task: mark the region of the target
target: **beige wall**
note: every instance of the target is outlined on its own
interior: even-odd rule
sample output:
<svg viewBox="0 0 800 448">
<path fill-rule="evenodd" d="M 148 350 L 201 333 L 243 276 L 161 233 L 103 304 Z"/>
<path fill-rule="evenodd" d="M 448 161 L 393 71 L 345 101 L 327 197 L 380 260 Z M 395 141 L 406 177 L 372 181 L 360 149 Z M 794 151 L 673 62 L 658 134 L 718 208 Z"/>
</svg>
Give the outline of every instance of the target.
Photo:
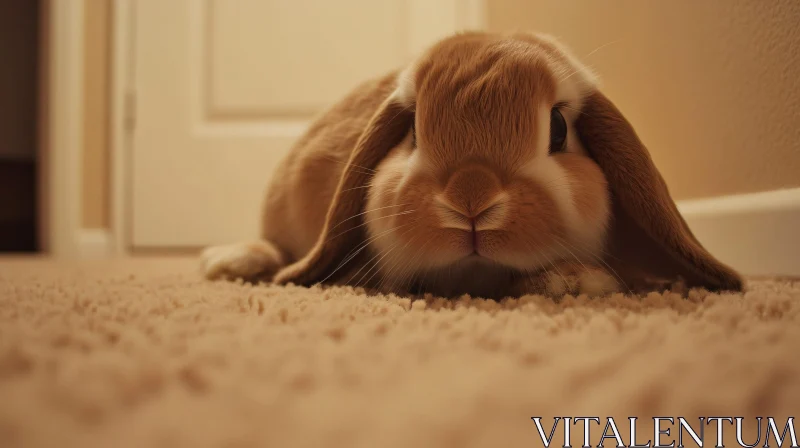
<svg viewBox="0 0 800 448">
<path fill-rule="evenodd" d="M 800 55 L 800 2 L 796 0 L 774 0 L 769 2 L 742 0 L 704 2 L 693 0 L 654 1 L 618 0 L 610 2 L 532 0 L 488 0 L 488 20 L 490 28 L 496 30 L 526 30 L 546 32 L 560 37 L 601 76 L 604 89 L 632 122 L 648 145 L 674 196 L 680 199 L 759 191 L 800 186 Z"/>
<path fill-rule="evenodd" d="M 82 223 L 84 228 L 108 228 L 110 219 L 109 186 L 110 103 L 109 99 L 110 91 L 111 2 L 106 0 L 85 0 L 84 95 L 84 118 L 83 191 L 82 195 L 83 205 Z"/>
</svg>

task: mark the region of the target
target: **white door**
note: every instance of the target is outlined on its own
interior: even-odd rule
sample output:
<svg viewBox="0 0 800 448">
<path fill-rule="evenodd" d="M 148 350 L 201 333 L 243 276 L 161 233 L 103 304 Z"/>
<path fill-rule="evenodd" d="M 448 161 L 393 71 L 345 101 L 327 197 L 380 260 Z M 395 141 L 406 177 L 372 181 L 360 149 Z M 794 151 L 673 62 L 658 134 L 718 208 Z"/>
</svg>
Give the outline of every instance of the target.
<svg viewBox="0 0 800 448">
<path fill-rule="evenodd" d="M 192 248 L 256 237 L 263 193 L 274 166 L 308 124 L 309 119 L 361 81 L 403 64 L 434 40 L 456 30 L 479 26 L 480 1 L 467 0 L 143 0 L 134 3 L 134 68 L 135 124 L 130 152 L 130 244 L 135 248 Z"/>
</svg>

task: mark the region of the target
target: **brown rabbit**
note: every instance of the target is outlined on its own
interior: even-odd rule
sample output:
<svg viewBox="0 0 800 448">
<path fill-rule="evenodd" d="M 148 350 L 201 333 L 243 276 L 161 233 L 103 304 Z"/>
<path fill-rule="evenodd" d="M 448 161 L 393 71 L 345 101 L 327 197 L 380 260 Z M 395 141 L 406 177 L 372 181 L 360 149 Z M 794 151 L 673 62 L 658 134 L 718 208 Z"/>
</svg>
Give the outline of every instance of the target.
<svg viewBox="0 0 800 448">
<path fill-rule="evenodd" d="M 299 284 L 332 283 L 358 285 L 396 293 L 428 292 L 444 296 L 468 294 L 493 298 L 530 293 L 565 294 L 638 290 L 677 281 L 714 290 L 741 290 L 742 281 L 737 273 L 714 258 L 697 241 L 681 217 L 647 151 L 623 116 L 597 88 L 595 77 L 560 44 L 548 36 L 521 33 L 505 35 L 469 31 L 440 41 L 409 66 L 363 84 L 319 117 L 276 170 L 265 200 L 261 241 L 210 247 L 201 254 L 206 278 L 237 278 Z"/>
</svg>

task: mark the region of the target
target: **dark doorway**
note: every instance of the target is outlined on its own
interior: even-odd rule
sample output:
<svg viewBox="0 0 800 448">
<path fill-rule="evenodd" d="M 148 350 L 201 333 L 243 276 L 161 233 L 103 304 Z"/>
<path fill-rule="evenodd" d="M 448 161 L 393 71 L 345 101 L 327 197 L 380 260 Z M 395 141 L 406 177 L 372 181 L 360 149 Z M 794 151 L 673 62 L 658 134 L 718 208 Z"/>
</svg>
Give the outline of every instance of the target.
<svg viewBox="0 0 800 448">
<path fill-rule="evenodd" d="M 32 0 L 1 0 L 0 5 L 0 60 L 4 61 L 0 74 L 0 253 L 17 252 L 26 253 L 37 252 L 41 249 L 38 237 L 38 215 L 39 211 L 38 196 L 38 112 L 40 33 L 40 2 Z"/>
</svg>

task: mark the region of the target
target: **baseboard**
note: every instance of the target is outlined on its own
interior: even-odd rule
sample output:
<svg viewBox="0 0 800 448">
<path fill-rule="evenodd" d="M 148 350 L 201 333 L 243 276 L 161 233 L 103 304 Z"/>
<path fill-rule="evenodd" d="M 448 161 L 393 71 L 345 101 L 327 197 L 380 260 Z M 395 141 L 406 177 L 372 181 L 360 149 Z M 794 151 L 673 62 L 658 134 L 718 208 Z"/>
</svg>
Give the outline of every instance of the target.
<svg viewBox="0 0 800 448">
<path fill-rule="evenodd" d="M 79 231 L 77 245 L 80 258 L 103 258 L 112 256 L 114 254 L 113 247 L 113 240 L 111 232 L 105 229 L 83 229 Z"/>
<path fill-rule="evenodd" d="M 677 205 L 697 239 L 716 257 L 746 275 L 800 275 L 800 241 L 797 236 L 800 231 L 800 188 L 794 188 L 757 193 L 736 195 L 705 199 L 678 201 Z"/>
</svg>

